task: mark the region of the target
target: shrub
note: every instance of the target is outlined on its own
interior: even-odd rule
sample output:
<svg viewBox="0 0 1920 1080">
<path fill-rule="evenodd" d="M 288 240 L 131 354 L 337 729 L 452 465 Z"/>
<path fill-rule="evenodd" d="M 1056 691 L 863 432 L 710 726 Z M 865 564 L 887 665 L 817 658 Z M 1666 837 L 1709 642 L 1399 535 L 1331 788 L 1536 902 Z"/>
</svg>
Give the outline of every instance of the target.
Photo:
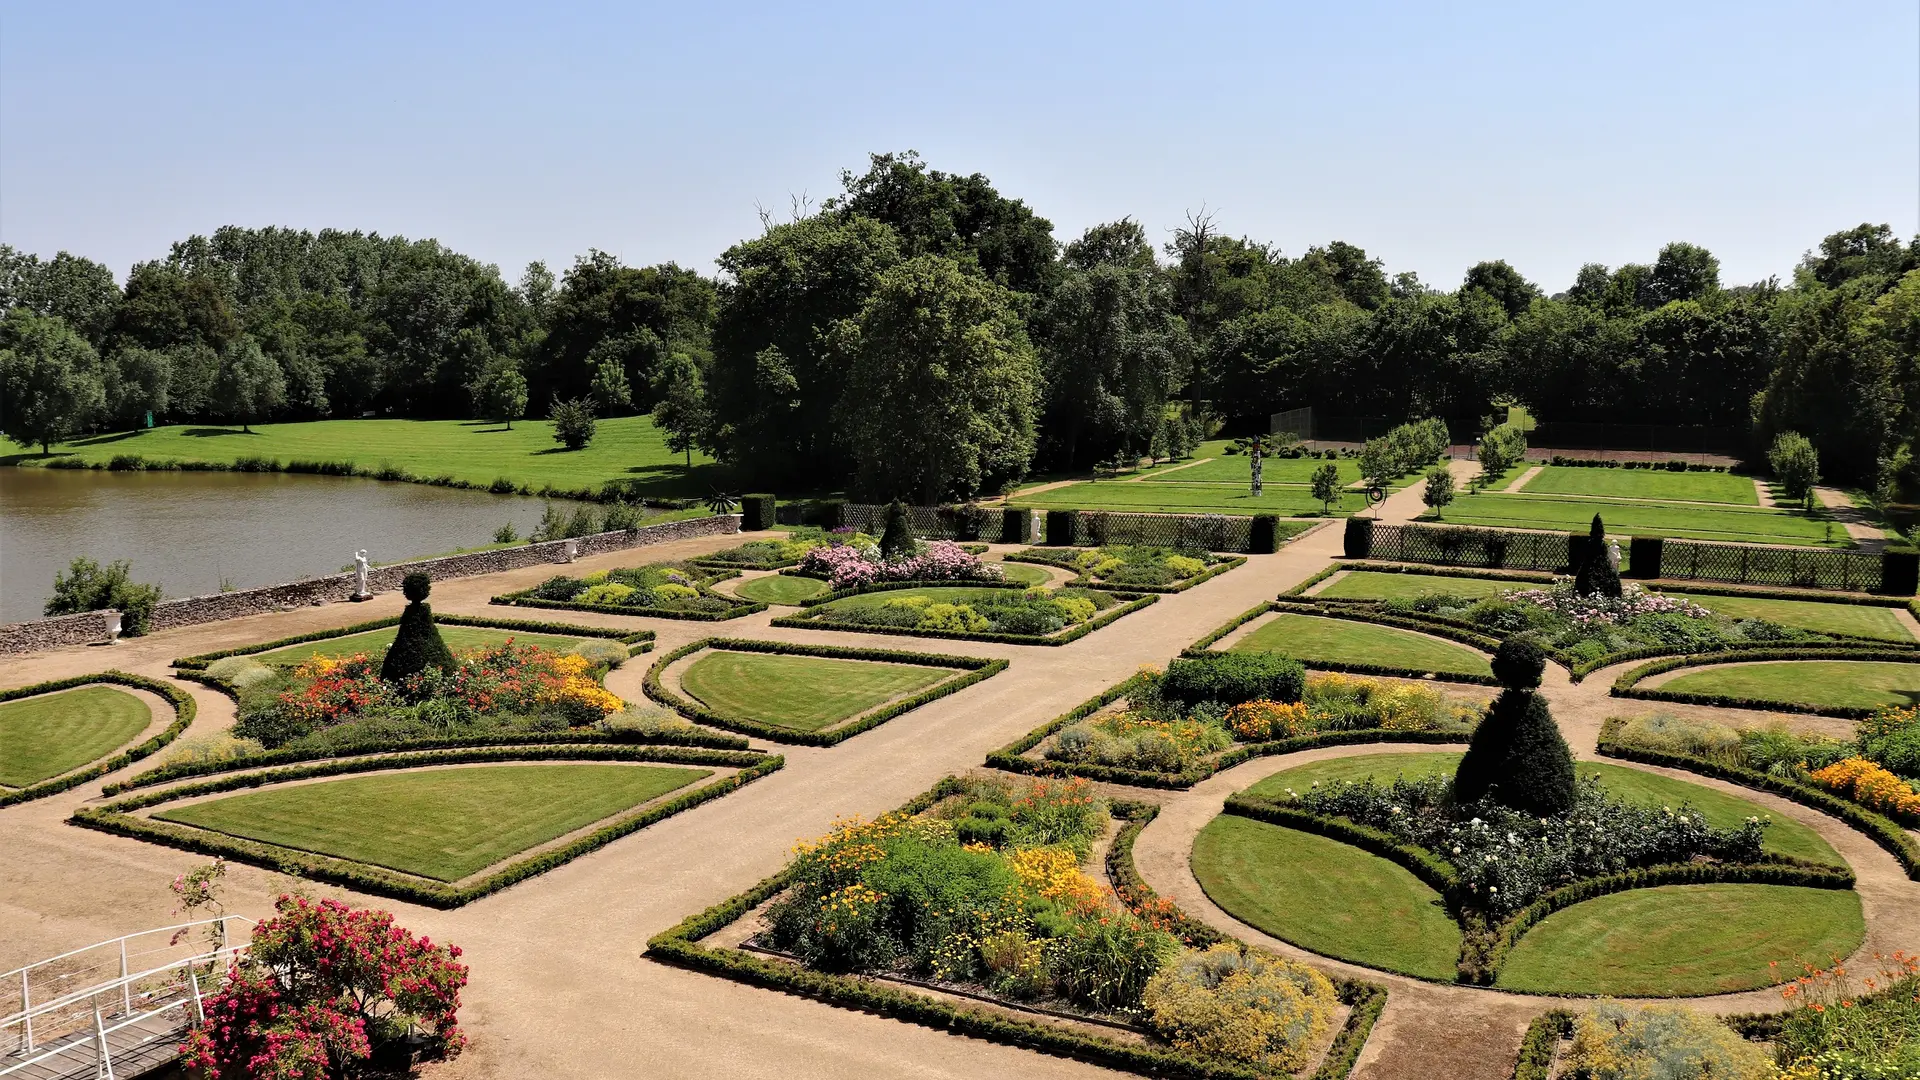
<svg viewBox="0 0 1920 1080">
<path fill-rule="evenodd" d="M 1257 700 L 1233 705 L 1226 714 L 1225 723 L 1235 737 L 1244 741 L 1261 742 L 1292 738 L 1309 731 L 1309 707 L 1303 702 L 1281 703 L 1268 700 Z"/>
<path fill-rule="evenodd" d="M 1622 585 L 1617 571 L 1608 558 L 1605 527 L 1600 515 L 1596 514 L 1592 520 L 1588 535 L 1580 553 L 1575 575 L 1574 592 L 1581 596 L 1622 597 Z"/>
<path fill-rule="evenodd" d="M 1297 661 L 1266 652 L 1220 652 L 1172 660 L 1161 685 L 1161 693 L 1171 700 L 1191 705 L 1206 701 L 1216 701 L 1230 705 L 1248 701 L 1299 702 L 1304 692 L 1305 674 L 1303 666 Z"/>
<path fill-rule="evenodd" d="M 210 662 L 204 672 L 210 678 L 230 685 L 237 689 L 244 689 L 274 678 L 277 674 L 274 669 L 248 656 L 231 656 Z"/>
<path fill-rule="evenodd" d="M 1813 503 L 1814 488 L 1820 481 L 1818 451 L 1806 437 L 1796 432 L 1782 432 L 1776 436 L 1767 454 L 1770 469 L 1780 484 L 1783 492 L 1789 499 L 1810 510 Z"/>
<path fill-rule="evenodd" d="M 750 494 L 741 496 L 742 531 L 761 531 L 773 528 L 776 522 L 776 507 L 775 496 L 768 494 Z"/>
<path fill-rule="evenodd" d="M 623 604 L 633 598 L 639 590 L 632 586 L 619 582 L 607 581 L 584 588 L 571 598 L 573 602 L 585 604 Z"/>
<path fill-rule="evenodd" d="M 573 452 L 582 449 L 590 443 L 596 433 L 596 423 L 593 402 L 589 399 L 580 399 L 557 401 L 551 407 L 550 418 L 554 426 L 554 439 Z"/>
<path fill-rule="evenodd" d="M 1882 708 L 1869 718 L 1860 722 L 1856 730 L 1862 755 L 1892 772 L 1910 777 L 1920 777 L 1920 708 L 1912 706 Z"/>
<path fill-rule="evenodd" d="M 455 666 L 454 659 L 434 623 L 431 610 L 426 601 L 431 585 L 430 579 L 423 573 L 409 573 L 403 580 L 403 592 L 409 602 L 403 612 L 393 644 L 389 647 L 380 672 L 382 681 L 397 682 L 431 667 L 450 672 Z"/>
<path fill-rule="evenodd" d="M 56 572 L 53 590 L 43 607 L 45 617 L 100 610 L 116 610 L 122 613 L 122 632 L 130 637 L 145 633 L 161 596 L 158 586 L 133 582 L 130 578 L 130 563 L 124 559 L 102 567 L 90 558 L 78 557 L 71 562 L 65 573 Z"/>
<path fill-rule="evenodd" d="M 1060 937 L 1050 965 L 1057 988 L 1066 999 L 1091 1008 L 1118 1010 L 1137 1006 L 1150 979 L 1178 948 L 1171 936 L 1133 917 L 1111 914 L 1075 919 L 1067 933 Z"/>
<path fill-rule="evenodd" d="M 882 555 L 891 558 L 907 554 L 913 549 L 914 539 L 905 505 L 896 499 L 888 505 L 884 528 L 879 547 Z"/>
<path fill-rule="evenodd" d="M 1826 788 L 1865 806 L 1904 819 L 1920 818 L 1920 794 L 1894 774 L 1868 760 L 1856 757 L 1846 759 L 1813 771 L 1810 776 L 1813 781 Z"/>
<path fill-rule="evenodd" d="M 1661 1080 L 1771 1080 L 1775 1075 L 1772 1057 L 1764 1047 L 1746 1041 L 1717 1017 L 1670 1005 L 1632 1006 L 1604 1000 L 1575 1020 L 1574 1037 L 1567 1056 L 1568 1073 L 1597 1080 L 1643 1080 L 1657 1076 Z"/>
<path fill-rule="evenodd" d="M 1546 699 L 1533 690 L 1509 688 L 1496 698 L 1472 738 L 1454 777 L 1453 796 L 1462 804 L 1487 799 L 1537 817 L 1563 813 L 1573 805 L 1575 793 L 1575 771 L 1570 749 L 1552 717 Z"/>
<path fill-rule="evenodd" d="M 230 731 L 220 731 L 178 739 L 159 762 L 161 768 L 178 765 L 220 763 L 262 752 L 265 748 L 258 740 L 237 737 Z"/>
<path fill-rule="evenodd" d="M 570 650 L 574 654 L 584 658 L 595 667 L 618 668 L 629 656 L 628 646 L 608 639 L 583 639 Z"/>
<path fill-rule="evenodd" d="M 531 595 L 539 599 L 554 601 L 572 601 L 587 588 L 586 583 L 579 579 L 563 575 L 557 575 L 546 580 L 532 590 Z"/>
<path fill-rule="evenodd" d="M 1619 741 L 1668 752 L 1723 760 L 1738 753 L 1741 743 L 1741 733 L 1730 726 L 1710 721 L 1659 713 L 1630 718 L 1619 728 L 1616 737 Z"/>
<path fill-rule="evenodd" d="M 1188 952 L 1151 978 L 1141 998 L 1153 1028 L 1174 1047 L 1199 1054 L 1224 1057 L 1276 1072 L 1296 1072 L 1306 1066 L 1311 1049 L 1325 1036 L 1338 1001 L 1330 980 L 1309 966 L 1285 959 L 1248 952 L 1233 944 L 1220 944 L 1201 952 Z"/>
<path fill-rule="evenodd" d="M 1523 636 L 1517 636 L 1501 642 L 1491 662 L 1492 671 L 1502 686 L 1517 689 L 1535 689 L 1541 684 L 1546 662 L 1546 651 L 1533 639 Z"/>
<path fill-rule="evenodd" d="M 615 737 L 652 736 L 671 733 L 691 732 L 697 729 L 672 711 L 649 704 L 628 703 L 620 711 L 603 716 L 595 725 L 597 729 Z"/>
</svg>

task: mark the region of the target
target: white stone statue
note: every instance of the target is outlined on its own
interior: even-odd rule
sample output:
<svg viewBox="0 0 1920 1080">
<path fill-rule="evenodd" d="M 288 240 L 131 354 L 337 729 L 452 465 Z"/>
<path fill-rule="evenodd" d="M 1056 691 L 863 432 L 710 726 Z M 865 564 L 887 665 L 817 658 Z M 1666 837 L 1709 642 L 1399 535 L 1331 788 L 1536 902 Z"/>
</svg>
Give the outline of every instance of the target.
<svg viewBox="0 0 1920 1080">
<path fill-rule="evenodd" d="M 355 564 L 356 586 L 354 600 L 364 600 L 371 597 L 369 586 L 369 568 L 368 553 L 364 548 L 355 553 Z"/>
<path fill-rule="evenodd" d="M 1606 556 L 1612 570 L 1617 574 L 1620 566 L 1621 554 L 1619 545 L 1616 539 L 1608 537 Z"/>
</svg>

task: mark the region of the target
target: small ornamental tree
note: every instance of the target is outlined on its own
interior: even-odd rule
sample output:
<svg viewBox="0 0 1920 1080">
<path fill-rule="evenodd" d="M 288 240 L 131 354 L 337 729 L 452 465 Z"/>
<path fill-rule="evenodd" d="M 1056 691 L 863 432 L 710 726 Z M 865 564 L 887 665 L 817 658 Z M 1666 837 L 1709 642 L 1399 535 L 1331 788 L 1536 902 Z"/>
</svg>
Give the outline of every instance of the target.
<svg viewBox="0 0 1920 1080">
<path fill-rule="evenodd" d="M 409 602 L 402 615 L 395 638 L 382 664 L 381 679 L 391 682 L 398 681 L 432 666 L 451 672 L 455 666 L 454 658 L 435 625 L 430 608 L 425 601 L 430 592 L 431 580 L 425 573 L 409 573 L 403 581 L 403 592 Z"/>
<path fill-rule="evenodd" d="M 1768 452 L 1769 465 L 1783 492 L 1790 500 L 1801 504 L 1804 509 L 1812 509 L 1815 486 L 1820 482 L 1818 452 L 1806 437 L 1796 432 L 1783 432 L 1777 436 Z"/>
<path fill-rule="evenodd" d="M 1425 504 L 1433 510 L 1436 518 L 1442 517 L 1442 510 L 1454 500 L 1454 481 L 1450 471 L 1444 464 L 1433 468 L 1426 474 L 1423 498 Z"/>
<path fill-rule="evenodd" d="M 1383 437 L 1365 441 L 1361 450 L 1358 461 L 1362 477 L 1370 487 L 1385 487 L 1405 471 L 1406 467 L 1390 442 Z"/>
<path fill-rule="evenodd" d="M 1599 595 L 1619 598 L 1624 591 L 1617 569 L 1608 558 L 1605 525 L 1597 513 L 1592 520 L 1584 554 L 1575 570 L 1575 592 L 1581 596 Z"/>
<path fill-rule="evenodd" d="M 527 382 L 518 365 L 509 358 L 501 357 L 489 363 L 470 388 L 475 412 L 479 418 L 501 424 L 510 431 L 513 420 L 525 416 L 529 395 Z"/>
<path fill-rule="evenodd" d="M 880 543 L 881 554 L 889 558 L 911 553 L 914 542 L 907 509 L 903 503 L 896 500 L 888 505 L 886 519 Z"/>
<path fill-rule="evenodd" d="M 460 991 L 469 978 L 458 947 L 436 945 L 395 925 L 389 912 L 350 908 L 341 902 L 283 895 L 276 902 L 276 915 L 254 927 L 250 951 L 230 969 L 227 984 L 203 1003 L 208 1022 L 192 1030 L 182 1048 L 181 1063 L 194 1080 L 326 1080 L 359 1074 L 378 1049 L 418 1031 L 432 1039 L 431 1051 L 445 1057 L 457 1054 L 466 1041 L 456 1022 Z"/>
<path fill-rule="evenodd" d="M 1338 466 L 1329 462 L 1318 467 L 1311 476 L 1311 492 L 1314 499 L 1323 503 L 1323 512 L 1330 514 L 1332 505 L 1341 497 Z"/>
<path fill-rule="evenodd" d="M 594 406 L 590 399 L 581 399 L 557 401 L 550 407 L 550 419 L 554 426 L 554 438 L 569 450 L 580 450 L 589 444 L 595 435 L 596 425 Z"/>
<path fill-rule="evenodd" d="M 103 567 L 93 560 L 83 556 L 74 558 L 65 573 L 56 572 L 53 589 L 43 608 L 43 615 L 54 616 L 96 610 L 117 610 L 123 614 L 123 634 L 134 636 L 144 633 L 161 598 L 158 586 L 131 581 L 129 561 L 120 560 Z"/>
<path fill-rule="evenodd" d="M 1552 717 L 1547 702 L 1537 691 L 1545 663 L 1545 653 L 1537 643 L 1522 635 L 1501 643 L 1492 665 L 1504 687 L 1475 732 L 1454 777 L 1452 796 L 1457 803 L 1468 804 L 1486 799 L 1532 815 L 1546 816 L 1571 809 L 1577 782 L 1571 752 Z"/>
</svg>

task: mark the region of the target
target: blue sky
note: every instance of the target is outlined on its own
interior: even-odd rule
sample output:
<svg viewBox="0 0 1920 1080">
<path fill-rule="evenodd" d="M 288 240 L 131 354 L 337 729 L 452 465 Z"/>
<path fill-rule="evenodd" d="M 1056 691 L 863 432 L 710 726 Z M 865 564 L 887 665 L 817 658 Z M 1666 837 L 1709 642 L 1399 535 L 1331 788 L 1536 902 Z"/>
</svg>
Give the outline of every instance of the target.
<svg viewBox="0 0 1920 1080">
<path fill-rule="evenodd" d="M 784 212 L 790 194 L 831 195 L 840 168 L 863 166 L 867 152 L 916 148 L 938 169 L 981 173 L 1052 220 L 1063 242 L 1089 225 L 1131 214 L 1162 240 L 1189 208 L 1212 207 L 1225 230 L 1276 243 L 1289 255 L 1340 238 L 1445 287 L 1481 258 L 1505 258 L 1550 290 L 1564 289 L 1582 262 L 1649 261 L 1666 240 L 1701 242 L 1720 256 L 1729 283 L 1782 274 L 1826 233 L 1867 220 L 1920 230 L 1920 6 L 1911 1 L 1798 3 L 1426 4 L 833 3 L 589 4 L 109 4 L 0 0 L 0 240 L 47 256 L 64 247 L 124 271 L 185 235 L 228 224 L 358 228 L 436 239 L 517 274 L 533 258 L 560 270 L 591 246 L 638 265 L 672 259 L 711 272 L 714 255 L 757 230 L 756 203 Z"/>
</svg>

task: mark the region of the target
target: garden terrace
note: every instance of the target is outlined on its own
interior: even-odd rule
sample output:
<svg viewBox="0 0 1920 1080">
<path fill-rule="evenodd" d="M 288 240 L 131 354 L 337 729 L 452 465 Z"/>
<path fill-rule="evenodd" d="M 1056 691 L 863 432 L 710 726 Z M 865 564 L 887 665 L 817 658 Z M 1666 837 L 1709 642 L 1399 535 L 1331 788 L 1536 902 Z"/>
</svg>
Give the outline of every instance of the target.
<svg viewBox="0 0 1920 1080">
<path fill-rule="evenodd" d="M 1844 527 L 1827 513 L 1778 508 L 1690 505 L 1621 499 L 1514 494 L 1491 492 L 1461 493 L 1445 508 L 1444 519 L 1451 524 L 1520 529 L 1577 530 L 1599 513 L 1616 536 L 1648 535 L 1709 541 L 1849 548 L 1855 545 Z"/>
<path fill-rule="evenodd" d="M 117 770 L 164 748 L 188 728 L 197 713 L 193 699 L 178 688 L 162 681 L 110 670 L 99 674 L 51 681 L 0 691 L 0 807 L 49 796 Z M 168 712 L 157 712 L 146 698 L 157 700 Z"/>
<path fill-rule="evenodd" d="M 1860 719 L 1886 705 L 1910 705 L 1920 700 L 1920 653 L 1909 650 L 1873 649 L 1804 649 L 1782 648 L 1685 655 L 1651 662 L 1622 673 L 1611 690 L 1618 697 L 1724 707 L 1788 711 Z"/>
<path fill-rule="evenodd" d="M 1494 637 L 1470 628 L 1341 605 L 1288 600 L 1269 602 L 1244 613 L 1187 648 L 1187 656 L 1216 650 L 1275 653 L 1297 659 L 1310 668 L 1359 674 L 1427 678 L 1491 685 L 1494 681 L 1486 656 L 1498 642 Z"/>
<path fill-rule="evenodd" d="M 205 671 L 214 662 L 231 657 L 255 657 L 277 665 L 293 666 L 315 656 L 383 655 L 393 639 L 401 616 L 393 616 L 361 623 L 275 639 L 251 645 L 182 657 L 171 662 L 174 668 L 183 672 Z M 551 644 L 555 649 L 569 649 L 586 640 L 604 640 L 627 646 L 631 655 L 649 651 L 656 634 L 650 630 L 628 630 L 544 621 L 485 618 L 436 613 L 433 621 L 450 648 L 475 648 L 498 644 L 510 638 L 521 644 Z"/>
<path fill-rule="evenodd" d="M 644 686 L 648 696 L 695 722 L 785 742 L 830 746 L 1003 671 L 1008 661 L 902 651 L 843 648 L 760 641 L 704 639 L 665 655 L 649 669 Z"/>
<path fill-rule="evenodd" d="M 1722 472 L 1573 467 L 1548 465 L 1533 475 L 1518 490 L 1528 494 L 1577 496 L 1673 503 L 1712 503 L 1745 506 L 1761 506 L 1754 478 Z"/>
<path fill-rule="evenodd" d="M 712 589 L 714 583 L 736 577 L 741 571 L 689 562 L 655 563 L 592 573 L 580 578 L 560 574 L 532 588 L 493 597 L 491 602 L 496 604 L 702 621 L 724 621 L 766 609 L 765 604 L 729 596 Z"/>
<path fill-rule="evenodd" d="M 887 582 L 828 592 L 802 602 L 800 613 L 774 619 L 772 625 L 779 626 L 1036 645 L 1064 645 L 1155 602 L 1158 595 L 1073 588 L 1032 590 L 1014 583 Z"/>
<path fill-rule="evenodd" d="M 1172 593 L 1183 591 L 1246 563 L 1243 557 L 1221 557 L 1199 549 L 1183 551 L 1168 548 L 1133 545 L 1112 545 L 1088 549 L 1031 548 L 1005 555 L 1006 574 L 1023 562 L 1061 568 L 1077 575 L 1071 583 L 1076 586 L 1126 589 L 1139 592 Z"/>
<path fill-rule="evenodd" d="M 268 770 L 228 773 L 214 779 L 168 787 L 75 812 L 73 822 L 90 828 L 273 868 L 375 894 L 443 907 L 456 907 L 594 850 L 640 828 L 719 796 L 780 767 L 782 759 L 758 753 L 669 747 L 572 746 L 480 748 L 348 758 Z"/>
</svg>

